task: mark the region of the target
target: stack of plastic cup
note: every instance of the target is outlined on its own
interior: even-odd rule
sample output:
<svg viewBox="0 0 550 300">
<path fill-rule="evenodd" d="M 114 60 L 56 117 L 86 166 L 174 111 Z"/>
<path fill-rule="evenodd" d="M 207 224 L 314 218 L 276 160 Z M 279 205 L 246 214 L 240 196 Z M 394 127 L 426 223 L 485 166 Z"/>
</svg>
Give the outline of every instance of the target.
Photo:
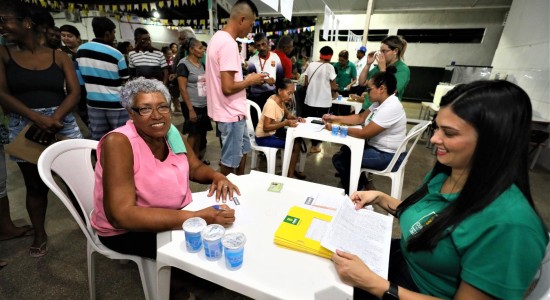
<svg viewBox="0 0 550 300">
<path fill-rule="evenodd" d="M 206 227 L 206 221 L 199 217 L 188 218 L 182 225 L 185 235 L 186 247 L 187 251 L 192 253 L 200 251 L 202 247 L 202 239 L 201 234 L 202 230 Z"/>
<path fill-rule="evenodd" d="M 212 224 L 207 226 L 203 229 L 202 234 L 203 242 L 204 246 L 204 250 L 207 260 L 213 261 L 218 260 L 221 258 L 223 250 L 221 241 L 226 229 L 222 226 L 217 224 Z"/>
<path fill-rule="evenodd" d="M 332 131 L 331 131 L 333 136 L 337 136 L 339 134 L 340 126 L 335 124 L 332 124 Z"/>
<path fill-rule="evenodd" d="M 222 242 L 224 250 L 225 263 L 226 267 L 230 270 L 235 270 L 240 269 L 243 263 L 244 246 L 246 242 L 246 236 L 242 233 L 229 233 L 222 238 Z"/>
<path fill-rule="evenodd" d="M 342 125 L 341 127 L 340 125 L 340 133 L 341 137 L 347 137 L 348 133 L 348 126 L 346 126 Z"/>
</svg>

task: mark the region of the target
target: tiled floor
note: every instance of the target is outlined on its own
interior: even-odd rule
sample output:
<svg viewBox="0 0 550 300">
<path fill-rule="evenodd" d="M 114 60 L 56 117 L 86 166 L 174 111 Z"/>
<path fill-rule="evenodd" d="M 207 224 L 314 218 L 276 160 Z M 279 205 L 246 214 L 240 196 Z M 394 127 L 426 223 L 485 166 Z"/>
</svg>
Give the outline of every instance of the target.
<svg viewBox="0 0 550 300">
<path fill-rule="evenodd" d="M 51 194 L 47 215 L 47 229 L 49 236 L 49 254 L 37 260 L 28 256 L 28 248 L 31 242 L 29 237 L 0 242 L 0 258 L 8 260 L 9 265 L 0 271 L 0 299 L 88 299 L 88 287 L 86 257 L 86 240 L 65 207 Z M 107 259 L 100 255 L 96 255 L 96 290 L 98 299 L 143 299 L 143 293 L 137 269 L 133 263 L 123 264 Z M 338 186 L 338 178 L 334 177 L 335 172 L 330 159 L 340 146 L 335 144 L 323 143 L 321 154 L 308 155 L 305 174 L 310 181 L 334 186 Z M 435 162 L 435 158 L 425 146 L 425 140 L 419 142 L 407 164 L 403 193 L 405 197 L 417 188 L 425 175 Z M 24 192 L 21 175 L 17 166 L 12 162 L 8 162 L 8 192 L 11 202 L 11 215 L 18 224 L 29 224 L 27 213 L 25 209 Z M 541 215 L 547 224 L 550 225 L 550 206 L 548 199 L 550 192 L 550 171 L 537 166 L 530 172 L 533 198 Z M 219 142 L 211 131 L 206 158 L 211 161 L 211 167 L 217 168 L 219 157 Z M 382 191 L 390 192 L 389 178 L 375 177 L 375 186 Z M 418 118 L 419 104 L 404 103 L 409 118 Z M 228 291 L 223 290 L 208 298 L 227 299 L 243 298 Z M 192 191 L 203 191 L 207 186 L 193 183 Z M 265 159 L 261 159 L 259 169 L 265 171 Z M 181 116 L 175 116 L 175 123 L 180 126 L 182 122 Z M 277 173 L 281 171 L 280 160 L 278 160 Z"/>
</svg>

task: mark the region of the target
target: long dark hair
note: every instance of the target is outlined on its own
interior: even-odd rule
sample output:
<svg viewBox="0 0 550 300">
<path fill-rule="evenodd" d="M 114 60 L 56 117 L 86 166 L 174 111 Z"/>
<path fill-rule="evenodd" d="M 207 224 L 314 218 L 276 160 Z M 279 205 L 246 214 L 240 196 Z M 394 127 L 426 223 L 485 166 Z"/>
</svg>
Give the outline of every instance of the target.
<svg viewBox="0 0 550 300">
<path fill-rule="evenodd" d="M 477 142 L 471 161 L 470 171 L 464 186 L 457 199 L 439 213 L 433 222 L 425 226 L 416 234 L 410 237 L 407 243 L 407 250 L 412 251 L 432 250 L 446 234 L 446 230 L 453 229 L 464 220 L 470 216 L 482 210 L 490 204 L 502 193 L 515 183 L 533 208 L 534 204 L 531 196 L 528 173 L 528 154 L 532 109 L 529 97 L 521 88 L 514 84 L 506 81 L 477 81 L 471 83 L 457 86 L 443 97 L 440 104 L 441 108 L 449 108 L 459 117 L 474 127 L 478 135 Z M 429 178 L 423 186 L 400 204 L 397 209 L 398 215 L 424 197 L 427 192 L 427 182 L 440 173 L 451 175 L 451 168 L 440 163 L 436 162 Z"/>
</svg>

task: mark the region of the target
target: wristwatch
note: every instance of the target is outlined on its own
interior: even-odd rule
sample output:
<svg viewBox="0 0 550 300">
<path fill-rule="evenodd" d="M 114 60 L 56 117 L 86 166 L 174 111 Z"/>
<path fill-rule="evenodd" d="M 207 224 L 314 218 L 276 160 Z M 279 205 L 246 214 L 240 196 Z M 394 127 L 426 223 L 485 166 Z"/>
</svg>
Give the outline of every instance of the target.
<svg viewBox="0 0 550 300">
<path fill-rule="evenodd" d="M 398 291 L 398 285 L 394 283 L 390 282 L 390 284 L 389 288 L 384 294 L 382 298 L 382 300 L 399 300 Z"/>
</svg>

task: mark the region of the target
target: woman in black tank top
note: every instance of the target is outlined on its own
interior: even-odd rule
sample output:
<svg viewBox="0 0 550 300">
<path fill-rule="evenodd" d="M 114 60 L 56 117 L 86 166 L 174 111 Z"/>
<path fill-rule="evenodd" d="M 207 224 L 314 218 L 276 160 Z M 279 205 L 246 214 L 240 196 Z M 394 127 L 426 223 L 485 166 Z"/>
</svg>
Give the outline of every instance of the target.
<svg viewBox="0 0 550 300">
<path fill-rule="evenodd" d="M 21 131 L 26 124 L 32 122 L 48 132 L 57 133 L 75 138 L 81 136 L 73 116 L 69 113 L 78 102 L 80 91 L 78 82 L 72 62 L 65 53 L 46 48 L 41 45 L 44 26 L 53 26 L 53 19 L 49 13 L 45 14 L 18 0 L 2 0 L 0 4 L 0 32 L 10 46 L 0 46 L 0 72 L 4 73 L 0 78 L 0 103 L 5 110 L 10 112 L 9 130 L 11 140 Z M 37 166 L 19 159 L 15 159 L 23 175 L 27 191 L 26 199 L 28 213 L 34 229 L 34 239 L 28 254 L 33 257 L 39 257 L 47 254 L 47 236 L 44 226 L 47 204 L 48 187 L 42 182 L 38 173 Z M 48 24 L 41 24 L 38 17 L 50 16 Z"/>
</svg>

